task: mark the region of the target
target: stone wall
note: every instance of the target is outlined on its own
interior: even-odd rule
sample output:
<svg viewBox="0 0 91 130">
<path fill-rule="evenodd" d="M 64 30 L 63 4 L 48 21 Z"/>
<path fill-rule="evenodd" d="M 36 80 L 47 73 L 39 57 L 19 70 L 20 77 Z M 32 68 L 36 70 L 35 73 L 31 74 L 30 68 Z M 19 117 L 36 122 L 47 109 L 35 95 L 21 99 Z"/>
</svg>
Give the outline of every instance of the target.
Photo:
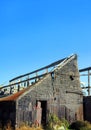
<svg viewBox="0 0 91 130">
<path fill-rule="evenodd" d="M 54 113 L 61 118 L 65 118 L 70 122 L 71 122 L 78 119 L 82 120 L 83 118 L 83 106 L 82 102 L 83 100 L 83 96 L 81 91 L 79 77 L 79 73 L 77 63 L 77 58 L 75 55 L 75 57 L 66 61 L 61 65 L 58 66 L 54 71 L 55 72 L 50 73 L 40 80 L 35 84 L 31 86 L 29 90 L 27 91 L 17 99 L 16 104 L 16 118 L 17 124 L 20 124 L 20 122 L 25 122 L 30 123 L 35 121 L 35 110 L 36 102 L 39 101 L 45 101 L 47 102 L 46 115 L 46 120 L 47 122 L 47 118 L 50 113 Z"/>
</svg>

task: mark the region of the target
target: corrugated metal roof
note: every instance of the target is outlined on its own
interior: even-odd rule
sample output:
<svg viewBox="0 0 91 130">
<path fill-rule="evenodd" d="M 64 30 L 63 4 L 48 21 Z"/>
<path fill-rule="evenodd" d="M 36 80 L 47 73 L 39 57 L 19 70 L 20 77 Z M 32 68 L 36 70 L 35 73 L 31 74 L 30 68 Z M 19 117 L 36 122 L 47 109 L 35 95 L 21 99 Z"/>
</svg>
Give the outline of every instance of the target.
<svg viewBox="0 0 91 130">
<path fill-rule="evenodd" d="M 0 102 L 5 101 L 14 101 L 21 95 L 31 87 L 27 87 L 29 88 L 26 88 L 14 94 L 10 95 L 9 96 L 0 98 Z"/>
</svg>

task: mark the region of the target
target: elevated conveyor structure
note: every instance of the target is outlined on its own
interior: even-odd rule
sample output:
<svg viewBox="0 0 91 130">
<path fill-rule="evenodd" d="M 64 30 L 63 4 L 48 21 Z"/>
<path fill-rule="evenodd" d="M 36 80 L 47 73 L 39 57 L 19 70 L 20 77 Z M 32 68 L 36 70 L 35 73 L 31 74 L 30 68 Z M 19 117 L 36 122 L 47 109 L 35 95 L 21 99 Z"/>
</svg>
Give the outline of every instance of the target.
<svg viewBox="0 0 91 130">
<path fill-rule="evenodd" d="M 52 63 L 46 66 L 31 72 L 21 75 L 10 80 L 8 85 L 2 86 L 0 89 L 0 98 L 6 97 L 16 93 L 29 87 L 31 87 L 31 85 L 33 85 L 38 82 L 40 81 L 38 80 L 40 80 L 48 74 L 53 72 L 56 67 L 69 58 L 71 57 L 67 57 Z"/>
</svg>

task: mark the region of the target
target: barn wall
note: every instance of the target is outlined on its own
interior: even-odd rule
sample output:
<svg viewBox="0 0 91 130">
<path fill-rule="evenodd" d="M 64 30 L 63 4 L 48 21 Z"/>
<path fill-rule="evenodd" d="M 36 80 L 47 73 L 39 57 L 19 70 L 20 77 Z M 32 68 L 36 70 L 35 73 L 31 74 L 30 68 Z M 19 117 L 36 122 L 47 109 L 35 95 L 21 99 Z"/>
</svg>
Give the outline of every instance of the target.
<svg viewBox="0 0 91 130">
<path fill-rule="evenodd" d="M 61 118 L 65 116 L 65 118 L 71 122 L 75 120 L 75 119 L 80 120 L 84 119 L 83 118 L 83 97 L 80 92 L 82 91 L 80 87 L 79 73 L 78 70 L 77 61 L 77 57 L 74 58 L 74 59 L 69 62 L 64 66 L 57 72 L 56 71 L 56 76 L 57 76 L 56 80 L 54 84 L 55 84 L 56 87 L 54 88 L 58 87 L 56 86 L 56 82 L 58 84 L 60 84 L 59 90 L 60 92 L 59 97 L 60 101 L 59 112 L 60 114 L 59 115 Z"/>
<path fill-rule="evenodd" d="M 58 67 L 54 72 L 55 73 L 49 74 L 42 79 L 37 83 L 31 87 L 29 91 L 25 92 L 22 96 L 19 97 L 17 101 L 17 105 L 16 109 L 17 115 L 16 119 L 18 124 L 20 124 L 20 122 L 27 122 L 29 123 L 34 122 L 36 114 L 35 108 L 36 104 L 36 101 L 41 101 L 41 103 L 43 103 L 42 101 L 46 101 L 47 105 L 46 112 L 46 119 L 49 113 L 54 113 L 60 117 L 61 118 L 65 118 L 70 122 L 71 122 L 78 119 L 82 120 L 83 118 L 83 107 L 82 103 L 83 97 L 80 92 L 81 91 L 79 77 L 79 73 L 77 63 L 77 57 L 75 57 L 75 58 L 68 61 L 68 63 L 66 62 L 61 66 L 63 67 Z M 46 120 L 47 122 L 47 119 Z"/>
</svg>

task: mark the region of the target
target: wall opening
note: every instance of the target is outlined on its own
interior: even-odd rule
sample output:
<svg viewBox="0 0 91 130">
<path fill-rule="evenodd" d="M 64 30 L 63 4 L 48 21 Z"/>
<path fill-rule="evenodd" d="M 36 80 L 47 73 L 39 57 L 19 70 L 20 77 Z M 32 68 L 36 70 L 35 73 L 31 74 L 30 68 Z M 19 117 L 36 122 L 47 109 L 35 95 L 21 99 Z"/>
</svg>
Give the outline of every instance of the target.
<svg viewBox="0 0 91 130">
<path fill-rule="evenodd" d="M 73 80 L 74 80 L 74 78 L 71 74 L 70 76 L 70 79 Z"/>
<path fill-rule="evenodd" d="M 16 111 L 15 102 L 13 101 L 3 101 L 1 102 L 0 103 L 0 122 L 2 125 L 2 127 L 6 126 L 8 122 L 9 123 L 10 122 L 12 127 L 14 128 L 15 126 L 16 119 L 15 121 L 16 117 Z"/>
<path fill-rule="evenodd" d="M 41 123 L 44 125 L 46 125 L 47 111 L 47 101 L 39 101 L 41 102 L 42 112 L 42 118 Z"/>
<path fill-rule="evenodd" d="M 91 113 L 90 115 L 91 111 L 91 96 L 84 97 L 84 98 L 83 102 L 84 101 L 83 105 L 84 111 L 84 120 L 86 120 L 90 122 L 91 124 Z"/>
</svg>

